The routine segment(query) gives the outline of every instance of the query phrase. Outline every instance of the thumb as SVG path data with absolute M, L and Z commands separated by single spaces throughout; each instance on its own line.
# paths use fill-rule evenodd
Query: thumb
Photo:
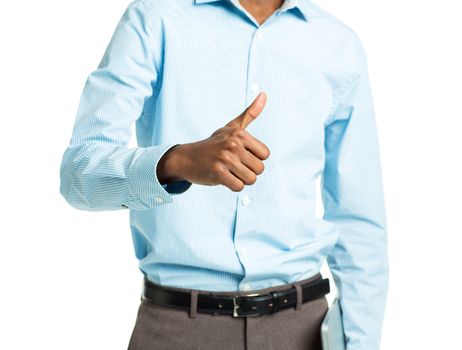
M 260 92 L 251 104 L 238 116 L 225 125 L 228 126 L 245 129 L 251 122 L 257 118 L 257 117 L 262 111 L 266 103 L 267 97 L 266 93 Z

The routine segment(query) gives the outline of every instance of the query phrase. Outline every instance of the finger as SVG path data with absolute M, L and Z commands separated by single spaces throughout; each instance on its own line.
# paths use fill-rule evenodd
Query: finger
M 245 151 L 241 158 L 241 162 L 254 173 L 254 174 L 259 175 L 264 171 L 265 167 L 264 168 L 264 163 L 253 154 L 247 150 L 245 150 Z
M 233 158 L 228 166 L 231 173 L 239 179 L 246 185 L 250 185 L 256 182 L 256 174 L 244 165 L 239 159 L 235 159 Z
M 236 192 L 240 191 L 244 188 L 244 184 L 242 181 L 229 171 L 225 171 L 221 179 L 221 183 L 225 186 L 231 189 L 232 191 Z
M 266 103 L 267 98 L 266 93 L 260 92 L 251 104 L 238 116 L 225 125 L 228 126 L 245 129 L 253 120 L 255 120 L 262 111 Z
M 268 147 L 262 142 L 253 136 L 251 134 L 247 133 L 246 137 L 243 138 L 243 142 L 244 148 L 245 148 L 257 157 L 262 160 L 264 160 L 268 158 L 270 154 L 270 151 Z

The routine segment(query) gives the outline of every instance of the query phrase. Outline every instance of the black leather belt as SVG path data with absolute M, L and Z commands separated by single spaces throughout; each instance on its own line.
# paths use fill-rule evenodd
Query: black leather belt
M 293 287 L 287 290 L 271 291 L 270 293 L 261 295 L 257 293 L 242 295 L 212 295 L 199 292 L 197 295 L 197 312 L 219 315 L 231 315 L 234 317 L 257 316 L 274 313 L 279 310 L 295 306 L 297 299 L 296 289 Z M 144 276 L 144 278 L 141 300 L 146 299 L 155 304 L 168 307 L 185 310 L 189 310 L 191 303 L 191 294 L 187 292 L 179 291 L 166 288 L 153 283 Z M 301 285 L 302 289 L 302 303 L 321 297 L 330 292 L 329 279 L 320 277 L 307 283 Z

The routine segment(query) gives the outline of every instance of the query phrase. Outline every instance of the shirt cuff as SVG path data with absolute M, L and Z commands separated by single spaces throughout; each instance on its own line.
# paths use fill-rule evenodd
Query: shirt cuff
M 173 202 L 173 196 L 184 192 L 190 187 L 192 183 L 186 180 L 176 181 L 165 184 L 161 184 L 157 176 L 157 166 L 159 161 L 166 152 L 178 144 L 165 144 L 161 145 L 142 148 L 143 152 L 133 161 L 128 178 L 129 178 L 131 201 L 136 204 L 131 207 L 141 207 L 145 209 L 149 209 L 159 205 Z
M 172 183 L 163 184 L 162 187 L 168 192 L 172 195 L 175 195 L 180 194 L 186 191 L 192 184 L 192 183 L 186 180 L 178 180 L 180 181 L 170 182 Z

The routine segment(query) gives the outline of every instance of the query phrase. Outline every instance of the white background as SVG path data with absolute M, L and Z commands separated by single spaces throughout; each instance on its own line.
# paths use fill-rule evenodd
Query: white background
M 126 349 L 136 316 L 142 276 L 138 269 L 129 232 L 128 211 L 102 212 L 79 211 L 68 205 L 59 193 L 59 168 L 62 154 L 69 141 L 80 94 L 87 76 L 97 65 L 123 11 L 128 4 L 128 0 L 101 0 L 59 1 L 44 0 L 40 1 L 7 1 L 0 4 L 0 89 L 1 141 L 0 300 L 0 349 Z M 459 348 L 461 316 L 460 250 L 458 244 L 462 235 L 460 150 L 462 58 L 460 7 L 457 1 L 424 1 L 318 0 L 317 3 L 355 30 L 361 38 L 367 52 L 379 133 L 389 229 L 390 287 L 383 332 L 382 350 Z M 323 275 L 332 277 L 324 265 Z M 112 289 L 106 294 L 108 283 Z M 335 290 L 327 298 L 332 300 Z M 131 146 L 135 146 L 133 133 Z

